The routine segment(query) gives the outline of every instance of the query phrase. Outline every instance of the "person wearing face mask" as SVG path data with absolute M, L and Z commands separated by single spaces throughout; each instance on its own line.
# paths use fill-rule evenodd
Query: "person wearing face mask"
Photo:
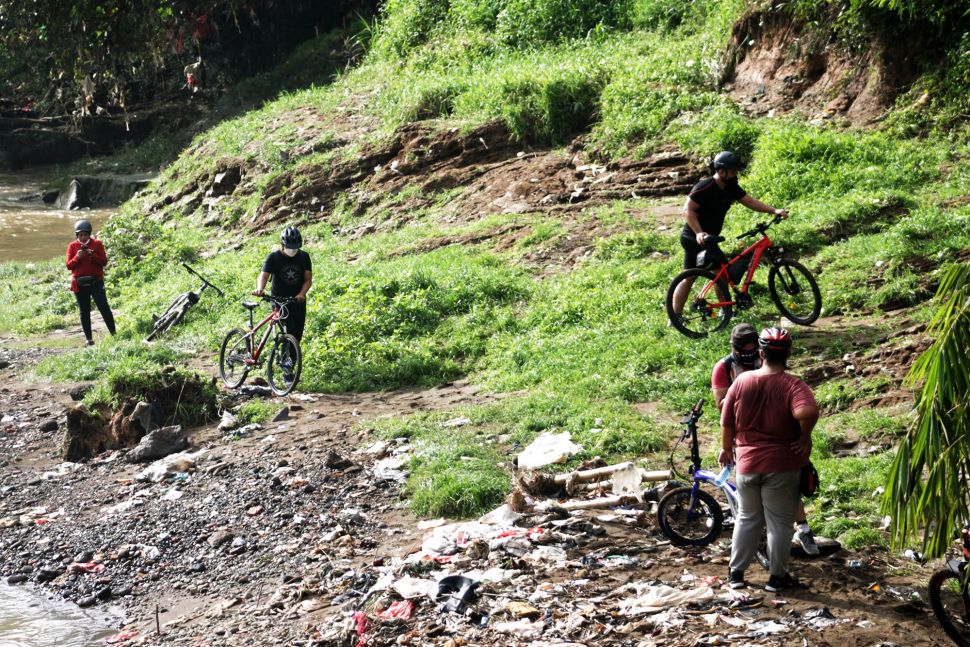
M 748 195 L 738 182 L 738 171 L 742 165 L 739 159 L 732 151 L 722 151 L 715 156 L 711 168 L 711 177 L 701 180 L 691 189 L 684 206 L 685 224 L 681 233 L 680 242 L 685 252 L 684 269 L 697 268 L 697 255 L 704 249 L 706 236 L 719 236 L 729 209 L 736 201 L 754 211 L 776 215 L 784 218 L 788 216 L 787 210 L 774 208 Z M 680 283 L 673 297 L 673 311 L 681 313 L 693 281 L 689 279 Z
M 271 295 L 280 298 L 292 297 L 297 301 L 287 307 L 288 316 L 282 320 L 288 333 L 293 335 L 298 341 L 302 340 L 306 317 L 306 296 L 312 284 L 312 263 L 309 254 L 302 249 L 302 235 L 295 226 L 287 226 L 282 233 L 280 248 L 267 256 L 257 280 L 254 295 L 262 296 L 268 281 L 272 278 Z
M 104 286 L 104 269 L 108 261 L 103 243 L 92 236 L 92 224 L 87 220 L 83 219 L 76 222 L 74 229 L 76 239 L 69 244 L 66 253 L 66 266 L 72 272 L 71 290 L 74 294 L 79 307 L 81 325 L 88 345 L 94 345 L 91 323 L 91 304 L 92 298 L 96 305 L 110 334 L 115 335 L 115 323 L 112 312 L 108 303 Z
M 732 352 L 717 362 L 712 370 L 711 383 L 712 391 L 717 408 L 721 410 L 727 392 L 738 376 L 747 371 L 762 368 L 759 347 L 759 334 L 753 326 L 746 323 L 735 325 L 731 333 L 731 342 Z M 794 539 L 808 555 L 820 555 L 820 550 L 814 539 L 814 534 L 807 522 L 807 515 L 802 501 L 799 498 L 796 510 L 795 532 Z

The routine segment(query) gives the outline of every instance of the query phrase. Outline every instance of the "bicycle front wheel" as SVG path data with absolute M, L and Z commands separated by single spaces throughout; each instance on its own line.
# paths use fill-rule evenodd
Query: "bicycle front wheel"
M 947 568 L 936 572 L 930 579 L 929 588 L 929 597 L 934 613 L 945 632 L 956 644 L 962 647 L 970 647 L 970 598 L 967 587 L 963 583 L 960 575 Z
M 815 279 L 809 270 L 796 261 L 784 259 L 771 267 L 768 277 L 768 286 L 772 299 L 782 315 L 794 323 L 801 325 L 810 325 L 820 316 L 822 304 L 820 291 Z
M 225 385 L 230 388 L 236 388 L 240 386 L 248 374 L 250 367 L 246 360 L 251 358 L 248 333 L 240 329 L 233 329 L 226 336 L 221 347 L 219 363 L 219 373 Z
M 270 352 L 267 377 L 270 386 L 274 394 L 278 396 L 286 395 L 294 389 L 299 380 L 302 368 L 302 355 L 299 343 L 293 335 L 284 334 L 278 336 Z
M 715 273 L 703 268 L 693 268 L 685 271 L 676 276 L 669 287 L 666 299 L 666 309 L 669 321 L 681 333 L 692 338 L 702 338 L 727 326 L 733 316 L 731 295 L 727 284 L 721 280 L 708 287 L 715 278 Z M 675 312 L 675 300 L 679 301 L 683 299 L 680 313 Z
M 663 496 L 658 503 L 657 522 L 662 532 L 676 546 L 707 546 L 720 536 L 723 522 L 723 514 L 720 506 L 713 496 L 702 490 L 698 490 L 696 497 L 692 497 L 692 487 L 676 488 Z

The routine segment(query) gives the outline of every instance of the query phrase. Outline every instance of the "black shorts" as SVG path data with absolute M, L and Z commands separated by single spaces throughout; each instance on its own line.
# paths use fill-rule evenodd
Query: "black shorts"
M 697 254 L 704 250 L 704 247 L 698 245 L 695 238 L 682 235 L 680 238 L 680 242 L 685 252 L 684 261 L 684 269 L 692 269 L 697 267 Z

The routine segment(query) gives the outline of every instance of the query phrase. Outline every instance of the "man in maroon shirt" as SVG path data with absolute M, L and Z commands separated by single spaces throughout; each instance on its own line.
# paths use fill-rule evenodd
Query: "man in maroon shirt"
M 103 244 L 92 236 L 92 227 L 90 221 L 82 219 L 75 224 L 75 232 L 76 240 L 70 243 L 66 252 L 66 266 L 72 273 L 71 291 L 74 293 L 79 306 L 81 323 L 87 345 L 93 345 L 91 322 L 91 299 L 95 302 L 110 334 L 115 335 L 115 323 L 104 289 L 104 268 L 108 261 Z
M 742 373 L 759 368 L 762 366 L 759 351 L 759 336 L 754 327 L 747 323 L 741 323 L 732 328 L 731 341 L 732 352 L 717 362 L 712 371 L 711 382 L 712 392 L 717 408 L 721 410 L 723 402 L 729 388 Z M 814 534 L 807 522 L 807 514 L 800 498 L 796 511 L 796 522 L 795 539 L 807 555 L 820 555 L 820 550 L 815 541 Z
M 734 528 L 728 578 L 731 588 L 745 587 L 744 572 L 756 552 L 763 527 L 767 525 L 770 576 L 765 590 L 776 591 L 797 586 L 799 582 L 787 571 L 796 509 L 799 498 L 799 476 L 801 468 L 808 462 L 812 446 L 811 433 L 819 417 L 819 410 L 810 388 L 798 378 L 786 372 L 787 360 L 791 351 L 791 334 L 783 328 L 767 328 L 758 335 L 762 367 L 739 375 L 727 392 L 721 411 L 722 447 L 718 462 L 723 466 L 735 464 L 740 509 Z

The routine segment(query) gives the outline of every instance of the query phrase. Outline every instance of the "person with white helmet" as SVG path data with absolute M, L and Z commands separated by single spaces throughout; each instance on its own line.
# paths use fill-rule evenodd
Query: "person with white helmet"
M 789 211 L 770 206 L 749 195 L 738 183 L 738 172 L 742 165 L 740 159 L 732 151 L 722 151 L 714 157 L 711 167 L 711 177 L 701 180 L 691 189 L 683 208 L 685 223 L 681 233 L 680 242 L 684 250 L 684 269 L 697 268 L 697 256 L 705 248 L 707 236 L 719 236 L 729 209 L 736 202 L 754 211 L 787 217 Z M 680 283 L 673 297 L 673 311 L 681 313 L 693 280 L 688 279 Z
M 110 334 L 114 335 L 116 331 L 114 318 L 107 300 L 104 284 L 104 268 L 108 262 L 105 248 L 101 242 L 92 236 L 92 224 L 83 218 L 75 223 L 75 240 L 70 243 L 66 252 L 66 266 L 72 272 L 71 290 L 75 296 L 79 307 L 81 324 L 87 345 L 94 345 L 91 323 L 91 300 L 95 303 Z
M 733 328 L 731 334 L 731 353 L 718 361 L 712 371 L 711 382 L 712 394 L 718 410 L 722 409 L 724 399 L 731 385 L 744 372 L 761 368 L 762 364 L 759 351 L 759 334 L 751 324 L 741 323 Z M 795 527 L 795 540 L 807 555 L 815 556 L 820 554 L 820 549 L 815 540 L 814 534 L 807 520 L 807 514 L 800 497 L 796 508 Z
M 303 240 L 300 232 L 296 226 L 287 226 L 281 236 L 279 249 L 272 252 L 265 259 L 262 270 L 257 279 L 254 295 L 263 296 L 268 281 L 272 278 L 271 295 L 280 298 L 292 297 L 297 301 L 287 307 L 288 316 L 283 320 L 287 333 L 292 334 L 298 341 L 302 340 L 306 317 L 306 296 L 312 284 L 312 264 L 310 255 L 302 249 Z
M 732 383 L 722 404 L 720 466 L 735 465 L 739 509 L 733 532 L 728 577 L 730 588 L 745 587 L 744 571 L 756 554 L 763 530 L 766 526 L 771 575 L 764 589 L 771 592 L 797 587 L 800 583 L 789 572 L 790 547 L 800 490 L 800 469 L 808 463 L 812 447 L 812 431 L 819 417 L 819 409 L 811 389 L 801 380 L 786 371 L 792 344 L 789 330 L 773 327 L 760 332 L 758 343 L 762 364 L 760 368 L 743 372 Z

